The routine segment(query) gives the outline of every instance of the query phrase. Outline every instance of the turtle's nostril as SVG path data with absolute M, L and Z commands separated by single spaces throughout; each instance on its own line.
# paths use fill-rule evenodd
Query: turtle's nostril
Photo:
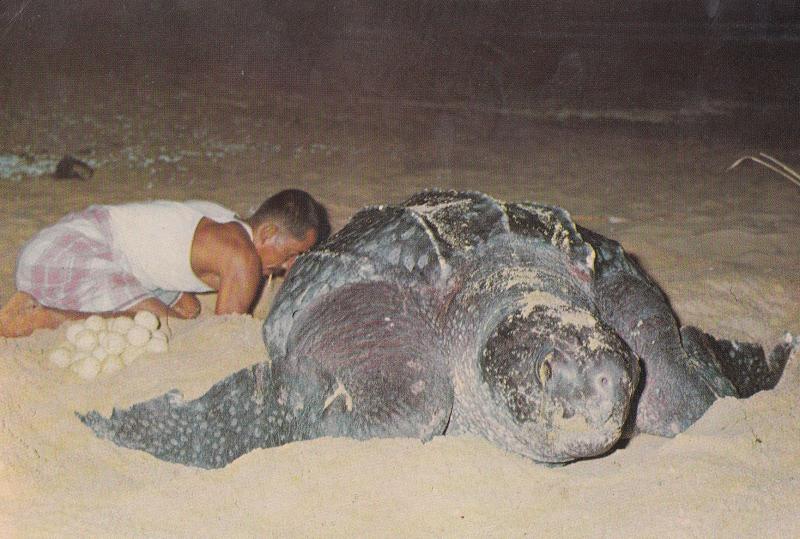
M 619 390 L 623 390 L 625 375 L 621 372 L 616 372 L 620 370 L 607 365 L 600 372 L 596 372 L 593 377 L 589 378 L 591 381 L 593 391 L 604 397 L 609 397 L 615 395 Z

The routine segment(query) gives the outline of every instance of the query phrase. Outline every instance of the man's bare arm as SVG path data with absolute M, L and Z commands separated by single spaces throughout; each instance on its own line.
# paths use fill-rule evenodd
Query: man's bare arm
M 261 262 L 249 236 L 242 226 L 234 222 L 219 223 L 203 218 L 199 224 L 192 244 L 191 263 L 193 271 L 209 286 L 216 289 L 218 293 L 215 314 L 247 313 L 254 301 L 261 278 Z
M 224 265 L 220 272 L 220 282 L 215 310 L 215 314 L 248 313 L 254 301 L 261 279 L 261 265 L 257 255 L 241 254 Z

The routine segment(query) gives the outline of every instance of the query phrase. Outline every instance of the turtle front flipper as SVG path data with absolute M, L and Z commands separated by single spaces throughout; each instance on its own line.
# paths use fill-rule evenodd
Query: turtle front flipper
M 437 332 L 424 292 L 386 282 L 348 284 L 310 304 L 297 316 L 287 342 L 286 356 L 272 359 L 276 374 L 288 381 L 303 377 L 316 380 L 314 393 L 320 393 L 320 399 L 308 413 L 316 416 L 311 427 L 317 436 L 350 437 L 358 439 L 395 437 L 410 437 L 425 440 L 444 433 L 452 410 L 453 391 L 440 337 Z
M 98 436 L 109 440 L 120 446 L 145 451 L 163 460 L 204 468 L 220 468 L 252 449 L 279 445 L 298 438 L 297 415 L 291 408 L 280 403 L 278 397 L 281 393 L 273 381 L 267 364 L 260 363 L 236 373 L 216 384 L 206 394 L 195 400 L 185 402 L 178 391 L 174 390 L 154 399 L 136 404 L 128 409 L 115 409 L 109 419 L 94 411 L 84 414 L 77 414 L 81 421 L 92 429 Z

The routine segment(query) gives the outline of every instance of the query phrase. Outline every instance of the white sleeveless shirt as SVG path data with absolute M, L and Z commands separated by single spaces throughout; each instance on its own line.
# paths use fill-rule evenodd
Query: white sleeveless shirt
M 156 201 L 107 206 L 114 245 L 127 259 L 130 273 L 146 288 L 190 292 L 207 292 L 213 290 L 197 277 L 192 270 L 190 261 L 192 244 L 196 227 L 204 216 L 219 223 L 236 222 L 243 226 L 252 240 L 253 234 L 251 227 L 245 223 L 233 212 L 215 203 L 196 200 L 181 202 L 158 200 Z

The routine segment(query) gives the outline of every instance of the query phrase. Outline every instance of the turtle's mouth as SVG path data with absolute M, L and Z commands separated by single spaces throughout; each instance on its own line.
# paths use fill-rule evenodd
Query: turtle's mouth
M 616 446 L 622 436 L 625 413 L 610 417 L 603 426 L 594 425 L 581 414 L 575 414 L 568 418 L 561 416 L 552 423 L 528 421 L 524 424 L 512 425 L 510 430 L 513 440 L 505 439 L 490 435 L 488 436 L 494 443 L 537 462 L 548 464 L 561 464 L 583 459 L 598 457 L 608 453 Z
M 548 437 L 548 445 L 543 449 L 547 460 L 562 462 L 593 457 L 601 455 L 612 449 L 620 439 L 627 411 L 627 407 L 614 406 L 612 410 L 604 406 L 609 412 L 601 412 L 607 418 L 601 423 L 597 423 L 598 414 L 593 411 L 589 413 L 585 412 L 572 413 L 566 412 L 560 415 L 553 414 L 550 429 L 552 435 Z

